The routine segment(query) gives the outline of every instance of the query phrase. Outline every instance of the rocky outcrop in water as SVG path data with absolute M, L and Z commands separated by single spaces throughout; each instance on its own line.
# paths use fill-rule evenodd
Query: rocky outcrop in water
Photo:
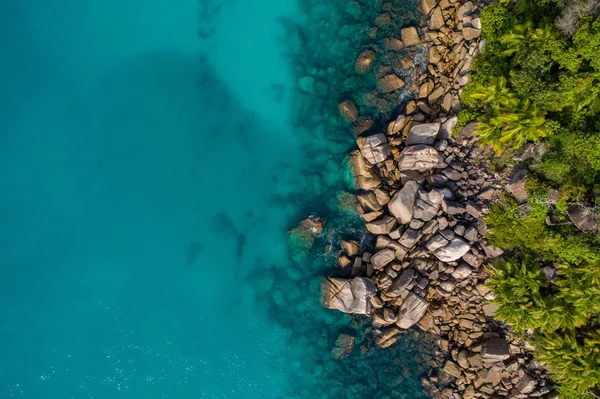
M 555 397 L 545 369 L 533 360 L 533 348 L 512 334 L 506 325 L 494 320 L 493 294 L 484 286 L 488 276 L 483 265 L 501 255 L 502 251 L 489 245 L 485 239 L 487 228 L 483 218 L 489 211 L 489 205 L 503 189 L 521 201 L 526 200 L 525 173 L 517 173 L 508 184 L 488 167 L 489 149 L 478 146 L 474 132 L 477 126 L 475 122 L 453 132 L 457 122 L 456 112 L 461 109 L 460 92 L 468 80 L 469 67 L 480 46 L 481 23 L 477 15 L 483 4 L 474 2 L 422 0 L 421 7 L 425 14 L 421 25 L 402 28 L 399 36 L 383 39 L 387 59 L 382 61 L 380 52 L 365 48 L 355 61 L 356 72 L 376 71 L 376 88 L 356 100 L 358 114 L 354 120 L 347 119 L 357 132 L 358 121 L 368 119 L 373 106 L 382 112 L 389 108 L 390 93 L 404 92 L 412 97 L 405 105 L 405 111 L 391 120 L 381 118 L 358 133 L 357 144 L 360 150 L 350 156 L 359 196 L 358 212 L 365 221 L 367 230 L 376 236 L 374 248 L 355 248 L 340 255 L 342 271 L 353 278 L 368 278 L 375 286 L 367 307 L 360 306 L 371 319 L 377 344 L 383 348 L 391 347 L 405 330 L 434 334 L 438 347 L 428 356 L 431 364 L 438 372 L 422 379 L 424 390 L 435 399 L 509 397 L 514 398 Z M 571 220 L 582 229 L 595 230 L 598 222 L 585 216 L 585 210 L 572 208 Z M 387 18 L 382 16 L 375 25 L 386 25 Z M 345 305 L 338 304 L 330 307 L 344 311 Z

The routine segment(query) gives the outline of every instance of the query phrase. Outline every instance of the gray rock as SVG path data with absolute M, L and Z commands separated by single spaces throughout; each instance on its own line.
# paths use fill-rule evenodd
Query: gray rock
M 466 278 L 470 276 L 472 274 L 473 270 L 469 265 L 463 263 L 457 267 L 453 273 L 452 271 L 452 276 L 457 280 L 461 280 Z
M 520 391 L 523 394 L 528 394 L 532 392 L 535 388 L 537 384 L 537 380 L 528 374 L 525 374 L 521 381 L 516 385 L 516 389 Z
M 466 207 L 466 211 L 467 213 L 475 218 L 480 218 L 482 214 L 482 206 L 473 201 L 469 201 Z
M 403 302 L 400 308 L 399 313 L 399 318 L 396 324 L 399 328 L 407 329 L 419 322 L 424 315 L 427 310 L 428 305 L 427 301 L 414 293 L 410 293 L 407 297 Z
M 466 210 L 465 206 L 457 202 L 446 200 L 444 200 L 444 211 L 450 215 L 456 215 L 463 214 L 467 211 Z
M 442 230 L 446 229 L 448 226 L 448 221 L 446 217 L 439 217 L 437 220 L 439 224 L 439 229 Z
M 398 168 L 400 171 L 411 170 L 424 172 L 436 168 L 445 167 L 441 155 L 433 148 L 426 145 L 412 145 L 414 146 L 409 146 L 403 149 L 398 160 Z
M 485 253 L 489 258 L 493 259 L 498 257 L 502 255 L 504 252 L 503 250 L 497 247 L 491 245 L 486 242 L 488 241 L 483 241 L 482 240 L 481 245 Z
M 386 136 L 381 133 L 364 138 L 362 137 L 357 140 L 358 145 L 362 155 L 369 163 L 374 164 L 384 161 L 387 157 L 389 153 L 389 149 Z
M 597 231 L 599 226 L 598 218 L 593 209 L 579 204 L 569 204 L 567 211 L 569 218 L 578 229 L 585 233 Z
M 448 182 L 448 178 L 441 174 L 437 173 L 427 177 L 427 181 L 432 185 L 436 187 L 442 187 Z
M 407 248 L 412 248 L 420 238 L 422 236 L 422 232 L 420 230 L 416 230 L 412 229 L 408 228 L 410 229 L 407 229 L 399 240 L 399 243 L 403 246 Z
M 412 281 L 415 273 L 413 269 L 406 269 L 397 277 L 389 288 L 386 294 L 387 296 L 394 297 L 400 296 L 404 290 L 406 290 L 408 286 Z
M 476 228 L 474 227 L 469 227 L 463 235 L 464 238 L 471 242 L 473 242 L 477 240 L 478 238 L 478 233 Z
M 375 269 L 381 269 L 390 263 L 395 259 L 395 253 L 392 249 L 386 248 L 381 250 L 376 253 L 371 257 L 370 261 L 373 265 Z
M 532 143 L 527 143 L 524 145 L 516 151 L 511 155 L 514 160 L 519 161 L 524 161 L 530 158 L 534 154 L 535 150 L 535 145 Z
M 454 232 L 458 235 L 463 236 L 465 232 L 465 226 L 461 224 L 459 224 L 454 228 Z
M 392 197 L 387 206 L 390 213 L 399 220 L 401 224 L 406 224 L 410 222 L 413 217 L 415 199 L 418 190 L 420 186 L 418 182 L 412 180 L 407 182 L 401 190 L 400 190 Z
M 406 143 L 407 146 L 417 145 L 418 144 L 433 145 L 434 142 L 440 130 L 440 123 L 426 123 L 424 124 L 418 124 L 413 126 L 409 131 Z
M 322 302 L 325 307 L 339 310 L 345 313 L 358 314 L 366 314 L 370 312 L 371 308 L 370 298 L 375 294 L 376 290 L 374 283 L 371 279 L 362 277 L 356 277 L 353 279 L 345 279 L 328 277 L 324 281 L 322 287 Z
M 456 139 L 456 141 L 461 141 L 465 139 L 471 138 L 477 129 L 479 125 L 479 122 L 471 122 L 461 129 L 458 133 Z
M 420 229 L 424 226 L 425 222 L 422 221 L 417 219 L 413 219 L 410 223 L 409 226 L 410 228 L 415 229 Z
M 445 238 L 448 240 L 452 240 L 455 238 L 455 234 L 454 231 L 446 228 L 447 229 L 444 229 L 440 230 L 440 234 Z
M 428 193 L 422 190 L 418 190 L 414 206 L 414 210 L 413 215 L 414 218 L 422 220 L 426 222 L 431 220 L 436 217 L 439 210 L 443 201 L 443 197 L 441 193 L 437 190 L 433 190 Z
M 452 131 L 456 125 L 458 121 L 457 115 L 452 117 L 448 118 L 441 126 L 438 136 L 439 139 L 447 139 L 451 138 L 452 134 Z
M 459 259 L 469 251 L 470 247 L 465 241 L 459 238 L 454 238 L 447 246 L 440 248 L 434 252 L 434 255 L 440 260 L 444 262 L 451 262 Z
M 525 185 L 527 174 L 527 170 L 523 169 L 517 172 L 512 178 L 510 184 L 506 186 L 507 191 L 510 192 L 517 201 L 517 202 L 521 203 L 525 202 L 529 198 L 529 194 L 525 187 Z
M 447 167 L 440 172 L 445 175 L 449 180 L 457 181 L 462 179 L 462 173 L 458 171 L 457 171 L 451 167 Z
M 463 255 L 462 259 L 467 263 L 472 266 L 472 267 L 477 268 L 483 263 L 483 257 L 481 256 L 476 255 L 472 253 L 468 253 L 464 255 Z
M 449 244 L 449 241 L 440 234 L 436 234 L 435 236 L 431 237 L 427 243 L 425 245 L 428 250 L 432 252 Z
M 510 358 L 510 350 L 509 343 L 505 339 L 499 338 L 490 338 L 484 342 L 482 346 L 481 353 L 483 361 L 487 362 L 491 362 L 502 361 Z

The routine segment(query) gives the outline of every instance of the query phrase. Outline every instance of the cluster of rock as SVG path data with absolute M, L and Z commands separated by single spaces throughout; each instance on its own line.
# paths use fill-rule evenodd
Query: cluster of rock
M 339 108 L 341 115 L 354 126 L 359 149 L 350 155 L 354 177 L 359 190 L 357 211 L 365 220 L 367 230 L 376 236 L 374 249 L 367 251 L 356 241 L 343 241 L 338 263 L 347 278 L 327 278 L 323 285 L 323 305 L 346 313 L 363 314 L 371 317 L 376 344 L 385 349 L 395 343 L 405 330 L 414 326 L 437 336 L 438 351 L 428 358 L 438 372 L 423 378 L 423 387 L 433 398 L 509 398 L 556 397 L 547 374 L 533 359 L 533 348 L 510 333 L 508 326 L 494 320 L 493 294 L 485 286 L 487 275 L 483 265 L 503 253 L 485 240 L 487 229 L 483 217 L 503 188 L 520 201 L 520 188 L 524 189 L 524 177 L 516 176 L 508 186 L 487 170 L 487 149 L 478 146 L 474 135 L 478 123 L 471 123 L 453 134 L 458 119 L 453 114 L 460 109 L 460 90 L 467 83 L 469 66 L 479 46 L 480 24 L 476 14 L 480 6 L 471 2 L 423 0 L 421 6 L 428 22 L 421 28 L 412 27 L 401 30 L 401 39 L 392 45 L 398 48 L 411 47 L 417 53 L 425 49 L 430 63 L 413 81 L 411 91 L 415 99 L 407 103 L 406 112 L 381 127 L 360 115 L 359 109 L 352 100 L 341 101 Z M 396 74 L 379 74 L 378 88 L 384 97 L 405 85 Z M 375 53 L 367 48 L 358 57 L 354 68 L 366 73 L 374 62 Z

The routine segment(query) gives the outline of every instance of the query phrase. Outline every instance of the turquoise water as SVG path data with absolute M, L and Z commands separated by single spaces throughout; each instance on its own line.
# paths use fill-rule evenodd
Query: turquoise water
M 314 32 L 331 32 L 332 26 L 315 27 L 306 3 L 293 1 L 207 0 L 152 0 L 24 1 L 4 0 L 0 6 L 0 88 L 0 180 L 2 184 L 0 242 L 2 277 L 0 281 L 0 398 L 325 398 L 418 397 L 420 364 L 415 361 L 415 345 L 408 340 L 384 354 L 372 352 L 362 356 L 359 347 L 344 361 L 332 361 L 328 354 L 339 332 L 350 331 L 365 343 L 357 320 L 319 308 L 318 276 L 328 273 L 342 229 L 362 238 L 361 221 L 338 206 L 336 194 L 349 189 L 343 179 L 343 156 L 353 145 L 353 134 L 339 121 L 309 107 L 316 101 L 298 96 L 299 65 L 310 69 L 314 63 L 299 53 Z M 311 213 L 328 219 L 328 226 L 304 261 L 292 262 L 285 232 Z M 336 98 L 320 97 L 316 103 L 335 106 Z M 334 16 L 336 1 L 320 10 Z

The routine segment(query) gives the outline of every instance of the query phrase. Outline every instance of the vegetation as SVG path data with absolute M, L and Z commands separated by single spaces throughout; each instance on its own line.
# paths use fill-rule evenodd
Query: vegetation
M 568 204 L 577 202 L 595 208 L 600 190 L 600 16 L 600 0 L 502 0 L 485 8 L 481 15 L 485 47 L 473 62 L 469 83 L 463 92 L 463 102 L 467 107 L 459 114 L 459 126 L 475 119 L 480 122 L 477 131 L 481 142 L 489 145 L 500 155 L 529 144 L 546 141 L 548 150 L 543 157 L 528 160 L 525 165 L 529 170 L 527 186 L 530 196 L 528 204 L 520 205 L 508 197 L 493 207 L 487 220 L 490 230 L 488 237 L 491 243 L 507 250 L 507 256 L 489 269 L 491 276 L 489 282 L 499 307 L 496 317 L 512 325 L 515 332 L 524 334 L 534 344 L 538 358 L 553 372 L 563 398 L 592 398 L 589 388 L 600 388 L 600 234 L 583 233 L 571 224 L 548 225 L 547 218 L 566 219 Z M 559 194 L 559 198 L 550 199 L 550 189 Z

